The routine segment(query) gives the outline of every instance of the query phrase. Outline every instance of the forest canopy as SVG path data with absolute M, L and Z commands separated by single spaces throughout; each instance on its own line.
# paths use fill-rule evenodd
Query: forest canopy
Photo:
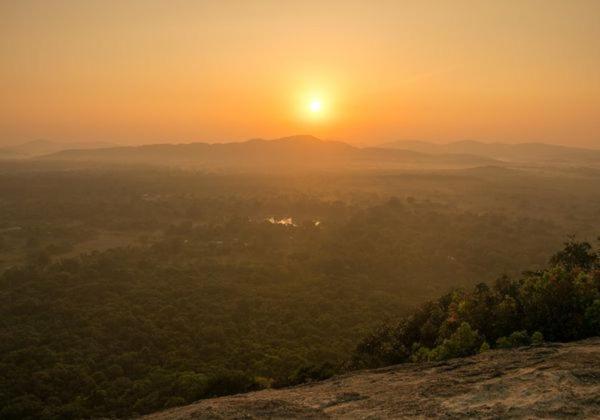
M 0 176 L 0 418 L 52 418 L 129 417 L 209 397 L 324 378 L 346 369 L 413 360 L 434 360 L 515 342 L 572 339 L 586 335 L 593 328 L 595 263 L 586 258 L 595 251 L 576 242 L 555 257 L 548 272 L 544 264 L 570 231 L 585 239 L 598 228 L 597 180 L 593 172 L 552 177 L 517 171 L 488 169 L 447 173 L 425 172 L 350 174 L 320 174 L 281 177 L 222 175 L 170 170 L 129 168 L 53 170 L 15 165 Z M 556 331 L 539 323 L 559 305 L 575 322 Z M 585 281 L 559 291 L 541 287 L 554 276 Z M 555 293 L 562 297 L 588 284 L 585 300 L 549 300 Z M 501 291 L 493 285 L 477 294 L 470 289 L 506 274 Z M 502 325 L 481 321 L 483 302 Z M 522 270 L 530 270 L 528 288 L 516 292 Z M 417 311 L 425 314 L 414 319 L 414 308 L 449 291 L 455 291 Z M 526 309 L 531 317 L 519 313 L 518 324 L 511 324 L 510 314 Z
M 564 249 L 553 255 L 547 268 L 534 272 L 527 272 L 515 279 L 504 277 L 497 279 L 491 287 L 484 283 L 477 284 L 472 290 L 456 289 L 434 301 L 426 302 L 416 311 L 395 324 L 382 327 L 364 338 L 355 351 L 353 358 L 353 367 L 377 367 L 410 361 L 433 361 L 472 355 L 493 348 L 505 348 L 540 343 L 544 340 L 553 341 L 569 341 L 582 339 L 600 334 L 600 254 L 588 243 L 571 240 L 565 243 Z

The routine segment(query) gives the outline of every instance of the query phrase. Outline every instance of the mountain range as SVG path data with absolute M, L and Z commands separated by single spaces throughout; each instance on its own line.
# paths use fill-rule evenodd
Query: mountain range
M 526 143 L 514 144 L 465 141 L 442 144 L 419 141 L 399 141 L 383 144 L 377 147 L 358 147 L 336 141 L 325 141 L 309 135 L 298 135 L 273 140 L 255 139 L 240 142 L 222 143 L 206 143 L 200 142 L 173 144 L 167 143 L 136 146 L 118 146 L 108 143 L 64 143 L 38 140 L 11 147 L 0 149 L 0 159 L 17 159 L 32 158 L 46 161 L 83 162 L 122 164 L 128 163 L 190 167 L 214 170 L 224 169 L 228 170 L 313 168 L 332 169 L 342 168 L 355 169 L 375 168 L 382 169 L 411 168 L 463 168 L 487 166 L 505 166 L 515 163 L 598 165 L 600 161 L 600 150 L 588 149 L 540 143 Z
M 581 162 L 596 163 L 600 162 L 600 150 L 571 147 L 541 143 L 520 143 L 516 144 L 498 143 L 488 143 L 467 140 L 442 144 L 420 141 L 397 141 L 383 144 L 379 147 L 415 151 L 420 153 L 437 154 L 470 154 L 504 161 L 521 162 L 551 162 L 558 163 Z
M 82 149 L 80 150 L 114 147 L 115 143 L 103 142 L 59 142 L 41 139 L 4 147 L 0 148 L 0 157 L 5 159 L 24 158 L 39 156 L 55 153 L 65 150 L 72 149 Z
M 88 150 L 66 150 L 42 157 L 53 160 L 174 165 L 218 169 L 283 168 L 313 168 L 334 169 L 339 167 L 350 168 L 389 168 L 419 166 L 452 167 L 468 167 L 499 164 L 495 159 L 464 154 L 430 154 L 416 151 L 389 149 L 374 147 L 358 148 L 342 142 L 325 141 L 312 136 L 302 135 L 271 140 L 255 139 L 242 142 L 224 143 L 209 143 L 159 144 L 108 148 Z

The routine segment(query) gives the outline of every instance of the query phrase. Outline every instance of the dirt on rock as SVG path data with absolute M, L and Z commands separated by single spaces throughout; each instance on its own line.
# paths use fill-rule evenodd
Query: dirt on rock
M 461 418 L 473 417 L 480 418 L 600 418 L 600 337 L 575 343 L 542 345 L 508 350 L 494 350 L 472 357 L 433 363 L 399 365 L 380 369 L 354 372 L 327 380 L 284 389 L 268 390 L 205 400 L 145 416 L 149 419 L 200 419 L 309 418 L 397 418 L 416 417 Z

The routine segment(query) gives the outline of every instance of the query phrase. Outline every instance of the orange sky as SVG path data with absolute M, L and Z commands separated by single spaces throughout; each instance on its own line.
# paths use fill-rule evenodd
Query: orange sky
M 536 141 L 600 147 L 600 1 L 553 0 L 343 1 L 243 1 L 59 0 L 47 1 L 0 1 L 0 145 L 41 138 L 65 141 L 109 141 L 125 144 L 131 143 L 241 140 L 254 137 L 272 138 L 299 133 L 310 133 L 324 138 L 369 143 L 406 139 L 445 141 L 468 139 L 515 142 Z M 309 112 L 309 102 L 318 96 L 324 109 L 317 115 Z

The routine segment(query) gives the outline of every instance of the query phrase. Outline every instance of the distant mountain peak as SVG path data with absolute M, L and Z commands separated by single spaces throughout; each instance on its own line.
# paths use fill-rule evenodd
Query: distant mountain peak
M 312 135 L 304 134 L 299 134 L 297 135 L 287 136 L 272 140 L 272 141 L 287 142 L 317 142 L 321 143 L 326 141 L 316 137 Z

